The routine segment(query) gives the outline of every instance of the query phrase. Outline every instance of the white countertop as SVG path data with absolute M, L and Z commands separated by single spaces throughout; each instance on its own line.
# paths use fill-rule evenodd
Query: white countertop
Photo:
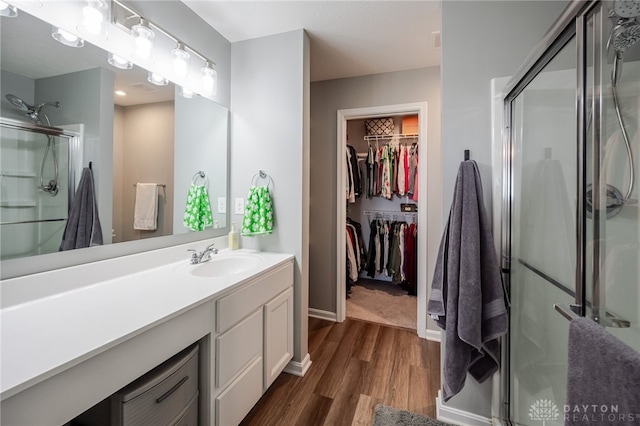
M 293 258 L 290 254 L 261 252 L 243 249 L 236 251 L 221 250 L 218 256 L 250 255 L 260 257 L 260 263 L 252 269 L 231 276 L 212 278 L 197 277 L 189 273 L 188 260 L 183 259 L 173 263 L 147 269 L 131 274 L 98 282 L 69 291 L 40 298 L 3 308 L 0 312 L 1 337 L 0 368 L 1 400 L 6 399 L 29 387 L 104 351 L 188 310 L 245 283 L 255 275 L 273 268 Z M 47 279 L 45 273 L 39 279 Z

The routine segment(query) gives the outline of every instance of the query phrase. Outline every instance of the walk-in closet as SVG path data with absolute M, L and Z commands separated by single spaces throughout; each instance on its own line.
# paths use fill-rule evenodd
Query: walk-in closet
M 344 173 L 346 206 L 346 256 L 345 260 L 346 316 L 405 328 L 416 329 L 417 314 L 418 218 L 418 115 L 411 114 L 394 116 L 353 119 L 347 121 L 347 138 Z

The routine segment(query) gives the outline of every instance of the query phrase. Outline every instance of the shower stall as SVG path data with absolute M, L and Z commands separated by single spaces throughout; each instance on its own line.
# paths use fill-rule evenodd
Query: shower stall
M 640 190 L 637 180 L 640 170 L 640 1 L 572 1 L 521 69 L 502 91 L 502 183 L 501 244 L 503 268 L 510 300 L 510 330 L 503 346 L 502 394 L 502 420 L 519 425 L 564 424 L 563 410 L 566 400 L 569 319 L 579 316 L 590 317 L 628 345 L 640 351 Z
M 73 131 L 49 126 L 48 118 L 42 122 L 46 114 L 25 103 L 23 109 L 26 115 L 36 114 L 35 118 L 31 117 L 29 122 L 0 117 L 0 260 L 50 253 L 58 251 L 68 216 L 69 207 L 73 197 L 79 176 L 78 167 L 81 156 L 81 132 L 76 131 L 82 126 L 73 126 Z M 12 99 L 7 98 L 14 106 L 18 106 L 18 98 Z

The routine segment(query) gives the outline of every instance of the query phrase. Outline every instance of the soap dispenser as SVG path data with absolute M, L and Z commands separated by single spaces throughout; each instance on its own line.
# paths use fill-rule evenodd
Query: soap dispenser
M 236 231 L 235 226 L 235 222 L 232 222 L 230 231 L 228 235 L 228 246 L 229 250 L 237 250 L 239 247 L 239 233 Z

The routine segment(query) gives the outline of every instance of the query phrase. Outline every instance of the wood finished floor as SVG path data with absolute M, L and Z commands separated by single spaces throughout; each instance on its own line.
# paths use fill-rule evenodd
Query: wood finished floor
M 378 403 L 427 415 L 435 419 L 435 400 L 440 384 L 440 343 L 419 339 L 414 331 L 348 318 L 342 323 L 309 318 L 309 348 L 312 364 L 304 378 L 282 373 L 240 425 L 246 426 L 253 425 L 266 426 L 270 425 L 339 426 L 359 425 L 368 426 L 372 424 L 374 407 Z

